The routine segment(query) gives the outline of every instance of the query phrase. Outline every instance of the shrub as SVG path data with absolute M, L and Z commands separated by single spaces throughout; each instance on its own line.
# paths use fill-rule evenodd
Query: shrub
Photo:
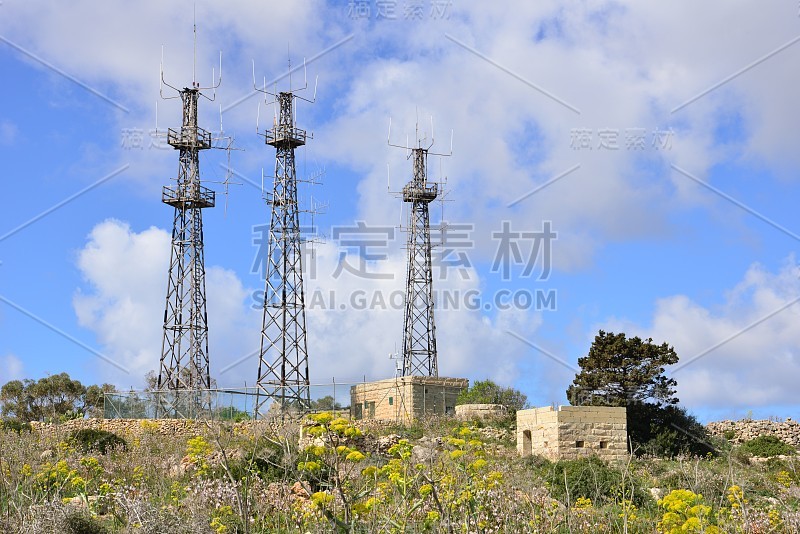
M 604 503 L 613 502 L 615 496 L 622 493 L 622 472 L 595 456 L 573 460 L 560 460 L 548 468 L 546 463 L 543 468 L 548 470 L 542 474 L 549 487 L 552 496 L 566 504 L 568 491 L 570 502 L 574 503 L 577 499 L 582 498 L 590 499 L 594 503 Z M 634 504 L 643 505 L 648 499 L 637 483 L 633 498 Z M 630 488 L 625 487 L 625 494 L 630 495 Z
M 790 445 L 784 442 L 777 437 L 772 435 L 763 435 L 746 442 L 741 445 L 739 449 L 743 452 L 753 456 L 770 457 L 781 455 L 787 455 L 796 454 L 796 449 Z
M 665 511 L 658 525 L 658 532 L 665 534 L 680 534 L 684 532 L 704 532 L 710 534 L 716 534 L 720 532 L 719 528 L 711 524 L 712 514 L 712 507 L 704 503 L 702 495 L 683 489 L 672 491 L 657 503 Z
M 70 437 L 81 451 L 85 453 L 95 451 L 104 454 L 116 448 L 123 450 L 127 450 L 127 444 L 124 439 L 111 432 L 103 430 L 87 428 L 78 430 L 71 433 Z
M 660 406 L 653 404 L 641 403 L 627 406 L 627 414 L 628 434 L 637 454 L 651 454 L 657 456 L 670 458 L 683 454 L 699 456 L 718 455 L 714 440 L 705 427 L 683 408 L 675 406 Z
M 265 439 L 260 439 L 256 447 L 255 454 L 239 460 L 231 459 L 230 464 L 230 471 L 235 480 L 239 480 L 251 474 L 255 474 L 264 481 L 269 482 L 279 481 L 288 479 L 295 468 L 287 458 L 284 450 L 280 445 Z
M 32 430 L 31 424 L 28 422 L 21 421 L 17 419 L 6 419 L 1 421 L 0 422 L 0 429 L 6 430 L 13 431 L 19 434 L 24 431 L 31 432 Z
M 418 439 L 424 436 L 424 430 L 420 421 L 416 420 L 408 424 L 394 424 L 390 425 L 385 428 L 384 434 L 397 434 L 403 438 L 410 439 Z
M 65 530 L 67 534 L 105 534 L 108 532 L 106 528 L 96 520 L 89 516 L 81 513 L 77 513 L 66 516 L 65 520 Z
M 551 466 L 553 464 L 547 458 L 541 455 L 536 454 L 532 454 L 532 455 L 524 457 L 521 461 L 523 465 L 527 468 L 534 470 L 542 470 Z

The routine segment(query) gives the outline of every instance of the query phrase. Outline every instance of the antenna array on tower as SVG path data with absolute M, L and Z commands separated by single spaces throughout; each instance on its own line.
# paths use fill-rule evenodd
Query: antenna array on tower
M 410 147 L 407 141 L 405 146 L 391 143 L 391 118 L 387 143 L 392 146 L 407 150 L 407 158 L 413 161 L 412 178 L 401 190 L 402 201 L 410 205 L 407 227 L 407 267 L 402 357 L 402 376 L 438 376 L 438 361 L 434 312 L 429 204 L 441 194 L 437 183 L 427 181 L 427 161 L 428 155 L 448 156 L 452 154 L 452 134 L 450 154 L 438 154 L 429 152 L 434 143 L 433 134 L 433 123 L 431 119 L 431 138 L 429 144 L 419 137 L 419 129 L 416 130 L 417 142 L 414 148 Z
M 274 115 L 272 128 L 263 133 L 266 143 L 276 149 L 275 169 L 272 192 L 267 198 L 271 211 L 261 338 L 254 417 L 259 418 L 267 415 L 267 410 L 275 406 L 279 409 L 273 414 L 283 417 L 289 413 L 301 413 L 310 410 L 310 390 L 304 288 L 302 262 L 302 243 L 298 201 L 295 149 L 305 145 L 306 140 L 313 137 L 296 126 L 295 107 L 297 98 L 313 103 L 316 95 L 310 100 L 298 96 L 296 92 L 307 88 L 307 81 L 302 89 L 292 90 L 291 83 L 288 91 L 267 91 L 266 83 L 260 88 L 256 86 L 254 73 L 254 88 L 271 97 L 277 109 Z
M 201 96 L 214 101 L 216 88 L 221 84 L 221 52 L 219 77 L 213 70 L 211 86 L 203 87 L 193 78 L 191 86 L 179 89 L 167 83 L 163 77 L 163 52 L 160 72 L 161 96 L 165 99 L 180 99 L 182 104 L 182 123 L 180 128 L 169 128 L 166 133 L 167 144 L 179 151 L 179 167 L 175 184 L 162 187 L 162 202 L 172 207 L 174 215 L 160 363 L 157 385 L 160 396 L 158 406 L 159 416 L 183 417 L 190 416 L 209 404 L 205 393 L 211 386 L 206 299 L 202 209 L 215 207 L 215 192 L 201 184 L 199 158 L 200 151 L 214 148 L 212 134 L 198 125 L 198 103 Z M 164 96 L 164 86 L 176 92 L 174 96 Z M 161 395 L 162 391 L 173 391 L 173 394 Z M 208 96 L 204 91 L 211 91 L 213 96 Z

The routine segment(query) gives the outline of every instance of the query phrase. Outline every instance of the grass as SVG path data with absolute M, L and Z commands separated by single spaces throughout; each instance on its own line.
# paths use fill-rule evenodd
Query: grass
M 207 427 L 196 438 L 169 438 L 147 430 L 123 436 L 128 448 L 112 447 L 104 453 L 79 447 L 66 431 L 42 433 L 0 429 L 0 531 L 69 534 L 75 532 L 139 533 L 176 532 L 181 533 L 352 532 L 650 532 L 667 531 L 665 504 L 688 498 L 709 508 L 701 518 L 679 517 L 674 521 L 695 521 L 725 532 L 800 532 L 800 461 L 794 456 L 749 463 L 747 455 L 735 448 L 718 457 L 633 458 L 625 465 L 609 465 L 595 458 L 554 462 L 541 457 L 518 458 L 513 440 L 487 440 L 480 437 L 491 422 L 475 425 L 443 419 L 420 422 L 410 427 L 375 427 L 360 432 L 345 420 L 319 413 L 304 429 L 301 449 L 299 425 L 278 429 L 257 425 Z M 398 435 L 388 453 L 368 449 L 373 442 L 362 434 Z M 426 446 L 415 451 L 415 444 L 423 438 Z M 508 421 L 496 425 L 507 430 Z

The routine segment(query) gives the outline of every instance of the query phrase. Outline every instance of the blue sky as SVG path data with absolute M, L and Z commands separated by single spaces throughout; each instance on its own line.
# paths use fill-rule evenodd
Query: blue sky
M 260 190 L 262 168 L 269 188 L 275 153 L 256 134 L 256 115 L 263 129 L 273 113 L 252 91 L 252 71 L 286 89 L 288 56 L 296 68 L 306 57 L 310 85 L 319 76 L 316 104 L 298 103 L 298 124 L 315 135 L 297 155 L 298 173 L 306 177 L 324 170 L 320 186 L 301 186 L 301 201 L 328 205 L 313 221 L 326 238 L 313 247 L 315 276 L 307 275 L 308 295 L 334 295 L 335 309 L 309 309 L 308 322 L 312 383 L 391 377 L 395 365 L 387 356 L 400 345 L 403 311 L 379 304 L 404 287 L 403 235 L 396 228 L 406 214 L 393 194 L 410 178 L 410 163 L 386 142 L 390 116 L 394 143 L 430 134 L 432 116 L 436 150 L 448 153 L 453 130 L 453 157 L 430 159 L 429 177 L 447 180 L 448 202 L 432 206 L 432 220 L 467 225 L 468 234 L 456 248 L 470 260 L 465 276 L 451 268 L 435 287 L 451 296 L 480 295 L 483 304 L 499 295 L 556 294 L 555 310 L 524 306 L 447 309 L 436 314 L 441 374 L 479 379 L 488 377 L 523 390 L 535 406 L 563 402 L 577 362 L 599 329 L 623 332 L 673 344 L 685 366 L 674 372 L 681 401 L 703 420 L 747 416 L 795 417 L 800 396 L 800 302 L 796 200 L 800 195 L 796 133 L 800 21 L 796 3 L 678 2 L 655 6 L 632 2 L 519 3 L 498 7 L 482 2 L 397 1 L 389 2 L 197 3 L 197 78 L 207 85 L 223 51 L 223 77 L 214 102 L 201 101 L 200 126 L 235 136 L 231 165 L 237 182 L 224 197 L 225 151 L 203 153 L 200 173 L 218 195 L 217 207 L 204 212 L 212 373 L 220 384 L 234 386 L 255 381 L 257 359 L 244 357 L 258 347 L 260 274 L 251 269 L 258 251 L 253 228 L 269 221 Z M 175 127 L 181 118 L 175 100 L 160 101 L 158 71 L 163 45 L 165 77 L 174 85 L 187 85 L 192 77 L 192 3 L 75 2 L 63 5 L 5 0 L 0 6 L 0 65 L 7 81 L 0 87 L 0 164 L 5 200 L 0 230 L 0 381 L 65 371 L 87 383 L 108 381 L 120 387 L 141 387 L 144 373 L 158 366 L 172 212 L 160 202 L 160 190 L 177 174 L 177 152 L 151 145 L 153 128 Z M 504 220 L 515 232 L 537 232 L 549 220 L 555 233 L 549 276 L 541 281 L 542 257 L 529 276 L 513 261 L 508 281 L 492 269 Z M 365 268 L 388 278 L 333 274 L 343 252 L 349 265 L 358 265 L 357 249 L 343 247 L 333 228 L 355 227 L 358 221 L 396 236 L 369 252 L 384 256 Z M 532 240 L 517 242 L 527 262 Z M 291 75 L 294 87 L 302 83 L 303 68 Z M 368 310 L 359 304 L 362 298 L 379 303 Z

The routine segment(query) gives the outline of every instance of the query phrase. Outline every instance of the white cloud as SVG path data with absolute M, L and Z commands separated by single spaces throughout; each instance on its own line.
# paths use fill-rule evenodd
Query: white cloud
M 169 251 L 169 234 L 155 227 L 138 233 L 122 222 L 110 220 L 97 225 L 90 234 L 87 244 L 79 253 L 78 265 L 88 287 L 78 290 L 74 298 L 74 307 L 81 325 L 94 331 L 105 354 L 132 370 L 127 377 L 110 367 L 101 371 L 119 386 L 140 386 L 144 372 L 158 367 L 161 343 L 163 303 Z M 318 277 L 307 276 L 306 299 L 308 304 L 309 362 L 312 383 L 351 382 L 393 376 L 394 367 L 387 355 L 396 351 L 402 337 L 403 312 L 401 299 L 404 287 L 405 257 L 400 253 L 369 266 L 370 272 L 393 275 L 390 279 L 369 279 L 343 273 L 339 278 L 332 277 L 339 257 L 337 248 L 330 243 L 316 247 L 315 260 Z M 481 286 L 473 270 L 466 281 L 457 277 L 435 284 L 438 290 L 461 296 L 458 309 L 440 310 L 436 315 L 440 375 L 478 378 L 491 377 L 504 383 L 511 383 L 517 376 L 520 353 L 504 332 L 508 328 L 528 336 L 539 326 L 540 318 L 524 310 L 502 310 L 492 321 L 478 309 L 466 309 L 463 304 L 466 291 L 477 292 Z M 207 270 L 207 292 L 211 369 L 221 386 L 253 385 L 257 372 L 261 308 L 258 299 L 263 293 L 245 287 L 233 272 L 211 265 Z M 348 255 L 348 262 L 355 265 L 359 261 Z
M 12 380 L 16 380 L 24 378 L 23 373 L 23 363 L 18 357 L 13 354 L 7 354 L 0 357 L 0 385 L 4 384 Z
M 672 161 L 702 179 L 721 161 L 739 157 L 774 170 L 796 167 L 800 157 L 791 140 L 797 103 L 792 92 L 800 73 L 789 66 L 800 47 L 795 44 L 672 114 L 675 108 L 796 36 L 796 5 L 785 3 L 754 4 L 721 1 L 702 3 L 591 2 L 564 7 L 559 2 L 533 2 L 500 9 L 486 2 L 452 4 L 449 18 L 362 24 L 347 17 L 345 3 L 296 2 L 273 6 L 242 2 L 198 6 L 200 79 L 206 79 L 219 47 L 225 51 L 225 79 L 219 98 L 224 104 L 251 91 L 251 58 L 256 58 L 259 73 L 283 73 L 287 41 L 299 55 L 313 55 L 356 29 L 356 38 L 313 64 L 311 72 L 320 72 L 321 89 L 317 106 L 305 111 L 316 137 L 310 149 L 315 158 L 349 168 L 358 177 L 356 216 L 374 224 L 396 224 L 400 203 L 386 193 L 386 161 L 391 162 L 392 186 L 397 190 L 411 173 L 407 162 L 384 143 L 389 115 L 399 140 L 413 131 L 416 106 L 426 127 L 429 113 L 436 119 L 438 148 L 446 149 L 449 128 L 455 129 L 455 155 L 442 163 L 451 190 L 448 219 L 476 223 L 476 255 L 486 260 L 494 248 L 489 237 L 502 220 L 512 220 L 515 228 L 539 228 L 542 218 L 551 220 L 560 237 L 554 255 L 555 269 L 590 268 L 594 253 L 610 243 L 661 237 L 675 230 L 674 208 L 722 201 L 668 168 Z M 4 35 L 131 107 L 132 113 L 117 118 L 120 128 L 150 129 L 158 85 L 156 66 L 164 42 L 168 78 L 186 82 L 191 76 L 191 12 L 183 4 L 81 1 L 56 6 L 39 2 L 7 3 L 0 26 Z M 76 296 L 75 306 L 82 324 L 95 330 L 104 346 L 138 369 L 152 368 L 158 353 L 168 237 L 161 229 L 136 233 L 116 225 L 94 234 L 81 255 L 81 268 L 91 289 Z M 396 311 L 309 311 L 313 376 L 347 374 L 382 376 L 385 356 L 399 339 L 402 315 Z M 510 349 L 500 349 L 500 364 L 490 366 L 483 355 L 508 345 L 499 334 L 508 320 L 536 329 L 536 318 L 506 313 L 489 322 L 481 313 L 444 312 L 439 315 L 443 374 L 489 371 L 513 377 L 516 359 Z M 771 277 L 750 284 L 749 304 L 710 310 L 682 296 L 660 301 L 654 327 L 682 341 L 681 354 L 697 352 L 769 309 Z M 248 291 L 231 271 L 209 267 L 209 306 L 212 348 L 221 361 L 258 347 L 250 330 L 258 313 L 245 310 Z M 672 150 L 638 152 L 625 149 L 626 128 L 674 128 Z M 576 150 L 569 143 L 574 128 L 601 129 L 619 130 L 621 148 L 614 151 Z M 170 175 L 175 165 L 172 153 L 127 152 L 113 156 L 139 164 L 137 176 Z M 580 109 L 580 116 L 446 38 L 446 32 L 519 76 Z M 226 129 L 245 135 L 253 129 L 255 99 L 226 112 Z M 693 365 L 695 379 L 682 379 L 683 397 L 694 403 L 716 400 L 702 394 L 702 362 L 714 362 L 714 352 Z M 318 288 L 350 294 L 365 287 L 376 290 L 384 286 L 363 281 L 321 280 Z M 581 168 L 509 210 L 507 204 L 576 164 Z M 264 155 L 250 151 L 233 163 L 239 170 L 256 172 Z M 161 126 L 176 124 L 177 106 L 161 105 Z M 772 385 L 749 393 L 747 401 L 779 397 Z M 201 124 L 216 125 L 216 106 L 201 107 Z M 157 260 L 139 271 L 134 250 L 141 249 Z M 393 256 L 384 268 L 403 273 L 403 256 Z M 336 252 L 320 246 L 319 254 L 331 266 Z M 104 238 L 102 231 L 118 232 L 125 246 Z M 231 375 L 243 379 L 251 375 L 243 363 Z M 708 328 L 684 324 L 681 313 Z M 439 177 L 439 161 L 431 160 L 432 177 Z M 735 341 L 741 343 L 765 324 Z M 727 129 L 733 139 L 720 139 Z
M 369 272 L 392 277 L 387 279 L 370 279 L 344 273 L 337 279 L 326 276 L 308 282 L 308 294 L 328 295 L 333 291 L 337 309 L 310 309 L 308 316 L 310 361 L 313 367 L 313 380 L 329 381 L 334 375 L 338 380 L 355 381 L 385 378 L 393 375 L 395 363 L 389 360 L 388 355 L 402 352 L 403 315 L 402 297 L 405 289 L 405 255 L 400 251 L 390 255 L 386 260 L 369 266 Z M 511 383 L 519 374 L 518 364 L 521 352 L 515 348 L 504 331 L 511 328 L 530 336 L 538 327 L 542 319 L 528 312 L 519 310 L 501 310 L 494 319 L 487 318 L 481 310 L 469 305 L 470 298 L 480 293 L 481 284 L 475 272 L 470 270 L 468 280 L 449 275 L 446 280 L 434 280 L 434 288 L 439 294 L 439 304 L 435 312 L 439 372 L 441 376 L 479 378 L 490 377 L 503 383 Z M 330 243 L 317 248 L 317 270 L 322 273 L 334 273 L 338 259 L 338 249 Z M 445 292 L 459 303 L 443 310 Z M 492 296 L 481 293 L 484 302 Z M 352 256 L 348 256 L 347 262 L 357 262 Z
M 779 311 L 800 294 L 800 280 L 794 258 L 790 257 L 778 272 L 773 273 L 756 264 L 749 269 L 741 282 L 734 287 L 719 306 L 704 306 L 681 294 L 659 300 L 650 326 L 636 325 L 633 321 L 611 320 L 605 323 L 605 329 L 652 338 L 657 342 L 665 341 L 674 346 L 680 358 L 678 366 L 686 366 L 672 374 L 678 383 L 678 395 L 682 403 L 693 409 L 739 411 L 756 410 L 771 406 L 790 406 L 800 404 L 800 391 L 797 387 L 800 371 L 800 333 L 796 327 L 800 318 L 800 303 Z
M 448 217 L 474 221 L 483 236 L 477 252 L 490 254 L 489 234 L 502 219 L 512 219 L 521 227 L 538 226 L 540 219 L 552 219 L 562 238 L 555 266 L 564 270 L 590 267 L 594 251 L 610 242 L 663 236 L 670 231 L 669 209 L 684 204 L 713 202 L 700 187 L 668 169 L 673 161 L 702 179 L 722 156 L 749 158 L 778 170 L 799 162 L 791 141 L 793 94 L 799 74 L 786 66 L 800 44 L 786 49 L 676 112 L 670 111 L 795 37 L 796 8 L 779 2 L 763 6 L 718 1 L 691 8 L 692 17 L 681 4 L 590 2 L 565 8 L 558 2 L 539 2 L 500 9 L 476 3 L 452 4 L 445 18 L 360 24 L 342 3 L 298 2 L 267 8 L 246 1 L 198 6 L 198 72 L 207 78 L 218 48 L 225 50 L 225 80 L 218 99 L 223 105 L 252 92 L 250 59 L 257 59 L 259 73 L 283 73 L 287 41 L 298 56 L 312 56 L 356 30 L 356 38 L 312 64 L 322 83 L 318 105 L 305 110 L 317 135 L 310 151 L 323 161 L 343 164 L 360 172 L 358 215 L 375 224 L 394 219 L 397 203 L 384 192 L 386 162 L 391 160 L 395 186 L 404 183 L 409 171 L 385 145 L 387 118 L 393 116 L 398 137 L 413 133 L 414 110 L 418 107 L 426 129 L 428 113 L 437 119 L 439 149 L 446 149 L 449 128 L 455 129 L 455 157 L 443 163 L 452 191 Z M 133 113 L 119 117 L 119 127 L 150 131 L 158 88 L 156 66 L 164 43 L 169 79 L 183 81 L 191 78 L 191 10 L 180 4 L 106 2 L 100 8 L 90 1 L 53 6 L 36 1 L 5 4 L 2 33 L 74 75 L 123 100 Z M 598 129 L 619 130 L 621 150 L 573 150 L 569 135 L 574 128 L 591 128 L 596 144 Z M 174 159 L 148 152 L 123 151 L 117 157 L 136 166 L 139 176 L 154 176 L 172 170 Z M 226 113 L 226 130 L 251 133 L 257 100 L 252 99 Z M 505 205 L 579 162 L 581 169 L 511 209 Z M 627 128 L 646 128 L 648 145 L 644 153 L 625 149 L 624 135 Z M 653 128 L 674 128 L 673 149 L 656 152 L 649 143 Z M 738 139 L 721 142 L 717 130 L 732 117 L 742 117 Z M 262 156 L 243 153 L 234 164 L 239 170 L 256 172 Z M 162 102 L 161 125 L 174 124 L 178 107 Z M 201 123 L 217 125 L 217 105 L 203 105 Z M 534 84 L 579 109 L 578 115 L 529 85 Z M 492 60 L 481 59 L 444 36 L 448 34 Z M 530 84 L 515 78 L 491 63 L 496 62 Z
M 140 385 L 145 371 L 157 369 L 161 343 L 161 330 L 170 247 L 170 236 L 162 230 L 152 227 L 139 233 L 133 232 L 127 224 L 114 220 L 108 220 L 95 226 L 88 237 L 88 243 L 78 254 L 78 267 L 88 287 L 76 292 L 73 303 L 80 325 L 94 331 L 105 355 L 131 371 L 129 376 L 108 365 L 98 369 L 106 378 L 123 387 Z

